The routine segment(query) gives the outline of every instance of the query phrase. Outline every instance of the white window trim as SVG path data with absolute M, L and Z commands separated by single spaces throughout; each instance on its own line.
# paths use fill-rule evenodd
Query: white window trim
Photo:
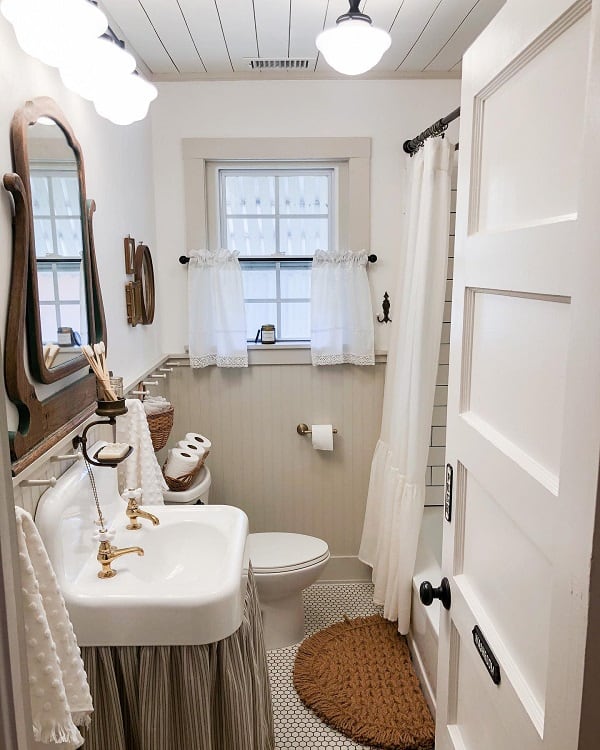
M 182 140 L 184 168 L 187 250 L 209 248 L 209 225 L 207 167 L 210 162 L 238 161 L 335 162 L 340 166 L 339 187 L 340 193 L 339 198 L 340 210 L 347 209 L 339 217 L 340 230 L 339 245 L 340 249 L 369 250 L 370 242 L 370 172 L 371 138 L 365 138 L 191 138 Z M 343 175 L 344 164 L 348 175 Z
M 186 255 L 192 249 L 219 249 L 210 245 L 218 235 L 218 227 L 209 227 L 215 212 L 209 210 L 209 201 L 218 200 L 216 196 L 209 197 L 209 181 L 207 172 L 212 162 L 275 161 L 308 163 L 321 162 L 335 163 L 338 167 L 338 248 L 357 251 L 370 249 L 370 175 L 371 139 L 367 137 L 346 138 L 342 137 L 307 138 L 183 138 L 182 143 L 184 174 L 186 225 Z M 257 345 L 256 349 L 249 344 L 250 364 L 275 363 L 275 359 L 283 358 L 286 362 L 304 364 L 309 352 L 305 354 L 297 350 L 310 349 L 310 342 L 300 342 L 291 345 L 287 342 L 286 351 L 278 345 Z

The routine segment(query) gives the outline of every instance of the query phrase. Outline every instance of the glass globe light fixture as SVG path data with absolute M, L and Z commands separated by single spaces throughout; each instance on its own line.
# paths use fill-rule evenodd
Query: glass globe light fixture
M 316 46 L 324 56 L 327 63 L 337 71 L 346 75 L 358 75 L 369 70 L 377 64 L 391 44 L 391 37 L 387 32 L 372 25 L 372 20 L 368 15 L 361 13 L 358 7 L 360 0 L 349 0 L 349 12 L 337 18 L 336 26 L 320 33 L 316 39 Z
M 108 26 L 107 18 L 103 12 L 87 0 L 2 0 L 0 11 L 13 25 L 18 42 L 26 53 L 37 58 L 46 64 L 57 67 L 79 47 L 104 33 Z
M 136 66 L 135 58 L 107 34 L 105 34 L 75 51 L 59 68 L 61 78 L 65 86 L 89 101 L 102 97 L 106 89 L 112 89 L 116 77 L 125 77 L 134 71 Z
M 157 97 L 157 90 L 155 86 L 144 79 L 135 72 L 126 76 L 113 78 L 113 87 L 108 87 L 102 95 L 94 99 L 94 106 L 99 115 L 118 125 L 128 125 L 143 119 L 147 115 L 150 103 Z

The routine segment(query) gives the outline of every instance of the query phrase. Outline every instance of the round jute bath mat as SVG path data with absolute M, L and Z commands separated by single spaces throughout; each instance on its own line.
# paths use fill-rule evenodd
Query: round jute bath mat
M 411 661 L 405 638 L 399 635 L 395 624 L 376 615 L 337 623 L 304 640 L 298 650 L 294 668 L 294 686 L 304 704 L 311 709 L 326 723 L 359 743 L 395 750 L 431 750 L 434 746 L 434 724 Z

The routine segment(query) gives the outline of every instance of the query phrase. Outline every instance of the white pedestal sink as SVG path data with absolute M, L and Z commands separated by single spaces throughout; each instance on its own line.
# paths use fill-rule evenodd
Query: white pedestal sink
M 126 504 L 118 494 L 116 469 L 92 467 L 106 526 L 116 533 L 110 542 L 118 548 L 136 546 L 144 548 L 144 556 L 129 554 L 118 558 L 111 565 L 118 575 L 108 579 L 97 578 L 100 565 L 96 559 L 99 542 L 94 537 L 98 530 L 97 513 L 89 478 L 81 460 L 74 465 L 41 497 L 35 519 L 57 576 L 80 646 L 122 645 L 185 645 L 210 643 L 230 636 L 241 625 L 246 587 L 248 521 L 244 512 L 232 506 L 153 506 L 146 508 L 160 518 L 160 526 L 154 526 L 143 518 L 141 530 L 127 530 Z

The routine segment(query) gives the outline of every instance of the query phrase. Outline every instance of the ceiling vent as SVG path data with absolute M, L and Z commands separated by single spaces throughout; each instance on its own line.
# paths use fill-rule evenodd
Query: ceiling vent
M 265 70 L 269 69 L 290 70 L 297 70 L 308 69 L 311 62 L 310 58 L 265 58 L 258 57 L 254 58 L 247 58 L 250 68 L 254 70 Z

